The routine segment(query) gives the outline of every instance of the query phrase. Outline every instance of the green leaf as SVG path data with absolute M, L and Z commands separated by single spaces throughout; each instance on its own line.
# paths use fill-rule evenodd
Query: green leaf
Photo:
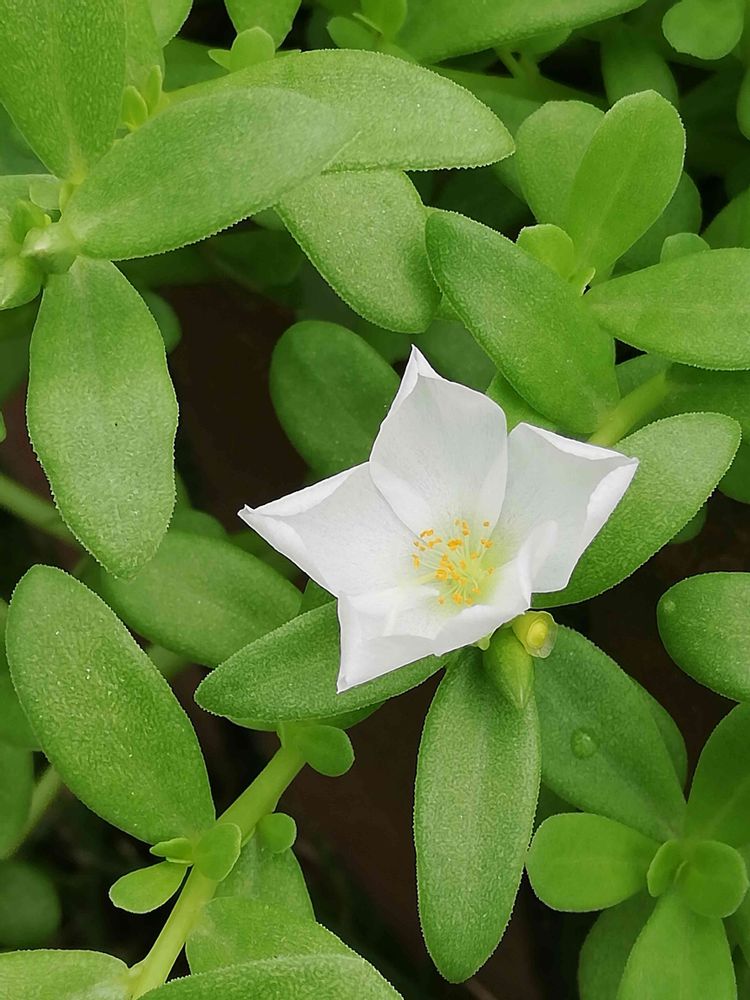
M 186 865 L 165 861 L 158 864 L 136 870 L 123 876 L 114 883 L 109 891 L 109 897 L 114 906 L 132 913 L 148 913 L 162 906 L 177 892 L 185 877 Z
M 464 0 L 459 5 L 453 0 L 410 0 L 406 24 L 398 37 L 399 44 L 421 61 L 437 62 L 449 57 L 528 39 L 534 36 L 594 23 L 639 6 L 639 0 L 566 0 L 565 4 L 556 0 L 535 0 L 532 6 L 523 0 L 506 0 L 502 4 L 488 3 L 483 0 Z
M 736 994 L 731 955 L 725 932 L 720 920 L 697 915 L 687 908 L 676 894 L 668 894 L 661 898 L 638 938 L 627 961 L 617 1000 L 707 1000 L 735 1000 Z
M 643 350 L 656 353 L 672 360 L 703 368 L 729 370 L 750 368 L 750 347 L 747 336 L 748 309 L 747 300 L 750 293 L 750 251 L 740 248 L 719 250 L 685 256 L 619 277 L 594 287 L 584 298 L 596 318 L 613 336 Z
M 513 141 L 500 120 L 468 91 L 449 80 L 425 68 L 379 52 L 321 49 L 277 58 L 201 86 L 195 93 L 230 87 L 268 87 L 294 91 L 328 105 L 350 122 L 358 134 L 335 158 L 336 169 L 380 169 L 427 170 L 464 166 L 482 166 L 505 158 L 513 151 Z
M 535 688 L 542 735 L 542 765 L 544 782 L 564 800 L 581 809 L 614 819 L 660 841 L 680 831 L 686 806 L 670 757 L 643 696 L 619 666 L 580 634 L 561 627 L 554 650 L 546 660 L 537 661 Z
M 189 14 L 192 4 L 192 0 L 150 0 L 152 15 L 157 36 L 159 41 L 162 46 L 166 45 L 178 32 Z
M 691 413 L 671 417 L 651 424 L 619 442 L 618 451 L 639 459 L 639 466 L 631 485 L 608 521 L 581 558 L 567 587 L 555 594 L 538 596 L 534 602 L 541 608 L 579 602 L 613 587 L 631 574 L 672 538 L 700 509 L 728 468 L 739 444 L 739 427 L 733 419 L 714 413 Z
M 282 199 L 275 208 L 289 231 L 328 283 L 349 306 L 368 320 L 389 330 L 416 333 L 428 327 L 438 307 L 441 296 L 431 274 L 425 247 L 426 211 L 413 184 L 404 174 L 396 171 L 343 171 L 323 174 L 298 187 Z
M 719 484 L 720 491 L 729 497 L 743 503 L 750 503 L 750 446 L 742 441 L 732 464 Z
M 54 885 L 43 871 L 28 862 L 9 860 L 0 862 L 0 945 L 8 949 L 32 948 L 44 943 L 54 934 L 60 924 L 61 912 L 60 903 Z
M 265 563 L 224 540 L 171 530 L 164 539 L 154 558 L 131 580 L 119 580 L 102 572 L 100 576 L 100 594 L 129 626 L 145 637 L 198 663 L 214 666 L 247 644 L 292 618 L 299 610 L 301 595 L 298 589 Z
M 355 958 L 355 954 L 333 934 L 315 921 L 294 916 L 281 907 L 240 897 L 215 899 L 207 904 L 187 942 L 187 953 L 192 974 L 268 959 L 322 955 L 342 955 Z
M 153 556 L 169 524 L 174 501 L 173 444 L 177 420 L 177 406 L 165 359 L 163 341 L 150 311 L 113 264 L 79 258 L 67 274 L 50 275 L 32 338 L 27 413 L 29 433 L 65 521 L 82 544 L 114 575 L 131 575 Z
M 196 869 L 212 881 L 221 882 L 228 876 L 237 861 L 240 854 L 242 841 L 242 831 L 236 824 L 227 822 L 219 822 L 204 834 L 196 846 L 194 856 Z
M 169 861 L 177 862 L 184 865 L 193 863 L 194 857 L 194 844 L 186 838 L 182 837 L 179 837 L 159 842 L 151 847 L 149 853 Z
M 631 271 L 640 269 L 658 263 L 664 241 L 670 235 L 688 232 L 696 233 L 700 227 L 702 214 L 700 195 L 695 184 L 687 174 L 683 173 L 671 200 L 661 215 L 646 232 L 621 258 L 618 264 L 618 269 Z
M 613 23 L 602 39 L 601 48 L 601 65 L 607 99 L 611 104 L 628 95 L 649 90 L 654 91 L 677 106 L 678 100 L 678 88 L 668 63 L 652 40 L 635 28 L 621 21 Z
M 579 101 L 549 101 L 527 118 L 519 128 L 517 136 L 517 151 L 514 158 L 524 196 L 537 220 L 542 223 L 550 223 L 564 228 L 567 223 L 572 186 L 583 156 L 594 134 L 604 117 L 603 112 L 592 105 Z
M 600 914 L 587 936 L 580 951 L 578 974 L 580 1000 L 617 1000 L 618 989 L 629 954 L 646 921 L 653 910 L 654 904 L 650 897 L 644 894 L 640 894 Z
M 685 148 L 685 135 L 679 116 L 671 103 L 653 91 L 623 97 L 607 113 L 598 126 L 581 160 L 572 185 L 566 229 L 574 242 L 580 266 L 595 268 L 597 274 L 604 274 L 657 220 L 672 198 L 681 175 Z
M 0 17 L 3 58 L 0 64 L 0 99 L 33 150 L 51 171 L 60 177 L 80 182 L 91 165 L 112 145 L 119 120 L 124 82 L 126 37 L 123 1 L 80 0 L 74 7 L 51 0 L 0 0 Z
M 539 734 L 533 698 L 522 713 L 496 693 L 481 667 L 479 650 L 467 648 L 442 681 L 425 721 L 417 767 L 414 822 L 420 919 L 427 947 L 441 974 L 451 982 L 461 982 L 474 974 L 496 948 L 511 914 L 532 829 L 539 787 Z
M 205 766 L 193 729 L 166 682 L 109 608 L 83 585 L 58 569 L 37 565 L 28 571 L 16 588 L 9 612 L 6 641 L 13 679 L 21 701 L 47 756 L 60 774 L 65 785 L 90 808 L 114 825 L 151 844 L 179 836 L 192 836 L 211 825 L 214 813 Z
M 0 858 L 14 850 L 22 834 L 28 817 L 34 783 L 32 754 L 28 751 L 0 743 Z
M 659 846 L 657 842 L 616 821 L 590 813 L 569 813 L 550 817 L 541 824 L 534 837 L 525 863 L 534 892 L 548 906 L 557 910 L 580 912 L 609 908 L 644 890 L 648 868 Z
M 300 0 L 226 0 L 227 11 L 238 34 L 244 30 L 259 26 L 271 35 L 277 48 L 281 45 L 290 30 L 300 4 Z
M 585 433 L 594 429 L 617 398 L 612 342 L 599 331 L 574 288 L 500 234 L 466 218 L 451 213 L 433 212 L 427 221 L 427 247 L 433 272 L 452 308 L 515 389 L 534 408 L 573 431 Z
M 5 651 L 5 626 L 7 615 L 7 606 L 0 600 L 0 744 L 8 744 L 12 747 L 27 750 L 38 749 L 38 744 L 16 694 L 11 679 Z
M 750 188 L 747 188 L 729 202 L 712 220 L 704 232 L 705 238 L 713 248 L 744 247 L 750 246 Z
M 387 38 L 393 38 L 403 25 L 407 12 L 407 0 L 361 0 L 363 14 L 380 29 L 381 33 Z
M 305 1000 L 349 1000 L 355 996 L 360 1000 L 398 1000 L 399 995 L 380 975 L 375 969 L 357 956 L 321 955 L 271 959 L 221 969 L 174 981 L 151 992 L 149 1000 L 205 1000 L 209 997 L 219 997 L 223 1000 L 247 1000 L 250 996 L 266 1000 Z
M 678 871 L 684 860 L 684 845 L 680 840 L 670 839 L 662 844 L 652 860 L 647 875 L 647 885 L 650 895 L 655 898 L 664 894 L 673 884 Z
M 745 4 L 740 0 L 681 0 L 665 13 L 662 24 L 665 37 L 675 50 L 706 60 L 716 60 L 728 55 L 740 41 L 744 26 Z
M 749 883 L 744 859 L 738 851 L 728 845 L 715 841 L 700 841 L 686 849 L 685 862 L 678 872 L 676 882 L 677 889 L 684 902 L 696 913 L 709 917 L 725 918 L 736 911 L 745 897 Z
M 679 729 L 669 712 L 644 688 L 636 681 L 631 678 L 642 698 L 649 708 L 671 760 L 681 788 L 684 788 L 687 781 L 688 766 L 687 753 L 685 742 Z
M 688 232 L 671 234 L 665 240 L 661 251 L 660 262 L 664 263 L 694 253 L 702 252 L 710 249 L 708 244 L 699 234 Z
M 476 341 L 461 323 L 452 320 L 436 318 L 419 338 L 419 347 L 435 369 L 445 377 L 480 391 L 486 391 L 493 376 L 497 374 L 495 366 Z
M 257 826 L 257 833 L 264 847 L 272 853 L 277 854 L 290 850 L 293 846 L 297 835 L 297 828 L 293 817 L 283 813 L 274 812 L 261 818 Z
M 746 765 L 746 752 L 750 737 L 750 704 L 736 706 L 714 729 L 703 749 L 692 782 L 686 816 L 685 835 L 721 841 L 727 844 L 738 847 L 748 843 L 750 824 L 750 774 Z
M 203 681 L 196 693 L 196 701 L 208 711 L 234 718 L 266 719 L 279 721 L 324 718 L 376 704 L 416 687 L 443 666 L 446 658 L 428 657 L 340 694 L 336 693 L 336 681 L 340 664 L 339 631 L 335 604 L 330 602 L 295 618 L 236 653 Z
M 284 430 L 298 452 L 320 476 L 330 476 L 367 460 L 377 433 L 398 388 L 398 377 L 389 364 L 359 336 L 336 324 L 319 321 L 305 321 L 292 326 L 282 336 L 274 349 L 269 379 L 271 395 L 275 410 Z
M 145 107 L 147 116 L 153 104 L 160 94 L 164 63 L 161 45 L 156 33 L 152 12 L 152 0 L 124 0 L 126 27 L 126 83 L 137 90 Z
M 750 669 L 746 652 L 750 646 L 750 573 L 707 573 L 680 581 L 661 597 L 657 610 L 659 633 L 668 653 L 681 669 L 694 679 L 720 694 L 738 701 L 750 701 Z
M 332 725 L 319 725 L 288 726 L 284 728 L 284 742 L 294 747 L 309 766 L 319 773 L 329 777 L 335 777 L 345 774 L 354 763 L 354 752 L 349 738 L 345 731 Z
M 501 373 L 496 373 L 486 390 L 486 394 L 502 408 L 506 416 L 507 427 L 509 431 L 520 422 L 525 422 L 552 430 L 556 430 L 557 426 L 532 408 L 513 388 Z
M 552 224 L 542 224 L 524 228 L 520 232 L 516 241 L 517 245 L 543 263 L 563 279 L 567 281 L 572 278 L 575 268 L 575 248 L 570 238 L 565 231 Z
M 126 1000 L 131 994 L 128 968 L 123 962 L 109 955 L 86 951 L 19 951 L 0 954 L 0 995 L 27 1000 Z
M 296 919 L 314 920 L 314 912 L 301 870 L 294 853 L 290 850 L 275 854 L 255 834 L 243 847 L 239 858 L 229 876 L 217 887 L 216 897 L 242 897 L 253 900 L 257 904 L 282 908 Z
M 353 134 L 341 116 L 302 95 L 263 88 L 225 90 L 172 105 L 122 140 L 97 164 L 67 204 L 63 217 L 87 255 L 112 259 L 130 258 L 163 252 L 203 238 L 275 203 L 284 193 L 324 168 Z

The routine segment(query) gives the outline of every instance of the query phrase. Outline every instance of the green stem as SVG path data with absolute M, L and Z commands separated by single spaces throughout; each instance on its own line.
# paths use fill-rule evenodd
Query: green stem
M 62 787 L 62 781 L 59 775 L 51 765 L 44 772 L 36 784 L 32 793 L 30 806 L 26 821 L 16 840 L 6 850 L 1 857 L 9 857 L 16 853 L 29 835 L 33 830 Z
M 73 545 L 77 544 L 73 536 L 63 522 L 59 514 L 53 505 L 0 472 L 0 506 L 26 522 L 65 542 Z
M 32 831 L 63 786 L 62 780 L 57 772 L 52 766 L 48 766 L 36 784 L 32 794 L 31 804 L 23 834 L 24 839 Z
M 134 1000 L 165 983 L 204 905 L 212 899 L 218 884 L 194 869 L 189 876 L 171 913 L 147 957 L 132 970 L 135 976 L 130 997 Z M 243 843 L 251 836 L 259 820 L 275 808 L 279 798 L 305 764 L 299 753 L 290 748 L 282 747 L 253 782 L 219 818 L 218 822 L 232 822 L 241 828 Z
M 589 443 L 606 447 L 614 445 L 644 418 L 655 410 L 668 394 L 667 372 L 664 371 L 649 379 L 619 401 L 596 432 L 588 439 Z

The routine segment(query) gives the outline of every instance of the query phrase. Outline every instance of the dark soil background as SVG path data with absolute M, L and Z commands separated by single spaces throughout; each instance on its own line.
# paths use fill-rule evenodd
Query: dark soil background
M 305 770 L 282 803 L 296 817 L 300 831 L 297 848 L 320 920 L 367 957 L 411 1000 L 473 997 L 482 1000 L 565 1000 L 576 997 L 575 974 L 578 949 L 592 919 L 561 916 L 545 909 L 523 884 L 511 924 L 497 952 L 473 980 L 459 987 L 447 986 L 435 973 L 421 939 L 417 914 L 411 822 L 413 778 L 422 723 L 435 681 L 390 702 L 351 732 L 358 759 L 350 774 L 334 781 Z M 238 530 L 235 512 L 245 502 L 255 505 L 300 487 L 306 470 L 277 423 L 268 394 L 268 364 L 276 338 L 295 320 L 291 312 L 229 284 L 162 288 L 180 317 L 184 338 L 169 359 L 182 411 L 176 458 L 195 505 L 217 516 L 229 530 Z M 655 606 L 663 591 L 683 577 L 709 570 L 749 570 L 750 519 L 746 508 L 718 494 L 709 502 L 707 525 L 694 541 L 667 547 L 626 582 L 582 607 L 563 610 L 559 618 L 585 633 L 633 675 L 670 711 L 684 734 L 692 764 L 711 729 L 730 705 L 681 674 L 664 652 L 656 631 Z M 57 801 L 20 854 L 48 867 L 60 887 L 65 920 L 53 947 L 105 949 L 133 963 L 145 954 L 164 920 L 164 911 L 143 918 L 123 914 L 108 904 L 107 889 L 116 878 L 148 857 L 141 845 L 100 821 L 65 793 Z M 271 746 L 268 737 L 239 729 L 197 710 L 191 697 L 203 671 L 188 667 L 175 681 L 175 689 L 198 730 L 220 808 L 229 803 L 260 767 Z M 0 592 L 6 599 L 21 574 L 34 560 L 72 566 L 74 554 L 0 512 L 0 536 L 6 541 L 0 573 Z M 0 447 L 0 467 L 44 494 L 47 486 L 25 436 L 22 388 L 5 410 L 10 436 Z M 230 37 L 222 8 L 203 3 L 191 18 L 187 34 L 217 44 Z

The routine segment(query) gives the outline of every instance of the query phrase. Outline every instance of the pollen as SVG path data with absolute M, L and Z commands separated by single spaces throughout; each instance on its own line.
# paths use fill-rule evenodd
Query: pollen
M 481 600 L 497 565 L 497 554 L 490 555 L 494 541 L 464 517 L 453 518 L 450 532 L 442 536 L 432 527 L 422 530 L 412 542 L 414 549 L 411 554 L 413 569 L 419 571 L 419 581 L 437 586 L 438 593 L 437 601 L 442 607 L 448 603 L 458 609 L 472 606 Z M 482 521 L 482 529 L 488 529 L 490 521 Z

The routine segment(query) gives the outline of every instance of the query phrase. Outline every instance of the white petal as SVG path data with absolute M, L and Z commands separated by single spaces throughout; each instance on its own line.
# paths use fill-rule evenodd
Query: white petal
M 575 441 L 537 427 L 521 423 L 509 435 L 508 480 L 503 508 L 495 533 L 496 539 L 516 542 L 541 523 L 553 521 L 557 527 L 557 537 L 554 549 L 534 575 L 533 588 L 535 592 L 551 592 L 565 587 L 580 557 L 607 520 L 627 489 L 637 469 L 638 461 L 611 450 Z
M 255 509 L 245 506 L 239 516 L 280 552 L 287 556 L 314 580 L 337 596 L 393 586 L 413 570 L 411 562 L 413 536 L 394 514 L 372 482 L 367 465 L 363 464 L 285 497 Z
M 458 610 L 452 605 L 439 605 L 441 590 L 427 584 L 404 586 L 346 597 L 339 601 L 338 611 L 341 628 L 341 664 L 337 687 L 340 692 L 375 678 L 428 655 L 440 655 L 477 641 L 530 608 L 533 576 L 539 565 L 548 555 L 554 543 L 556 527 L 548 523 L 538 527 L 523 543 L 510 561 L 496 570 L 494 587 L 484 603 Z
M 418 350 L 413 349 L 398 393 L 374 443 L 370 461 L 370 470 L 374 482 L 401 520 L 416 533 L 429 528 L 444 532 L 458 518 L 481 522 L 487 519 L 493 527 L 501 509 L 505 487 L 507 460 L 507 438 L 505 417 L 501 408 L 483 394 L 441 378 L 428 364 Z

